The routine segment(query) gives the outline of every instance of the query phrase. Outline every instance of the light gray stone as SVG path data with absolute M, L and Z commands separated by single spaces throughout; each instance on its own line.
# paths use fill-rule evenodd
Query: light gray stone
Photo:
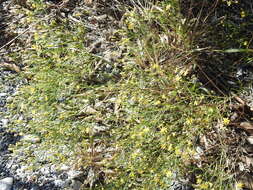
M 1 122 L 2 120 L 3 127 L 7 127 L 9 120 L 7 119 L 2 119 Z
M 83 175 L 83 172 L 74 170 L 71 170 L 67 172 L 68 178 L 71 179 L 78 178 Z
M 80 189 L 82 185 L 82 183 L 80 181 L 76 180 L 72 180 L 71 187 L 72 190 L 80 190 Z
M 58 179 L 54 181 L 54 183 L 56 186 L 64 188 L 66 186 L 66 182 L 65 182 L 62 180 Z
M 26 135 L 21 138 L 21 141 L 33 143 L 39 143 L 40 142 L 40 138 L 38 136 L 30 134 Z
M 8 95 L 7 93 L 0 93 L 0 97 L 4 97 Z
M 61 172 L 62 171 L 66 171 L 70 170 L 70 167 L 64 164 L 60 167 Z
M 0 181 L 0 190 L 11 190 L 12 188 L 13 182 L 13 178 L 11 177 L 7 177 L 1 180 Z

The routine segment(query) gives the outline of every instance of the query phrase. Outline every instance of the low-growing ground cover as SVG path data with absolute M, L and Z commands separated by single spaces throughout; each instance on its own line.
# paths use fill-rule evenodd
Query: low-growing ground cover
M 236 179 L 235 168 L 231 168 L 230 155 L 239 156 L 234 148 L 240 140 L 228 126 L 231 124 L 228 111 L 228 102 L 232 99 L 228 96 L 232 88 L 219 82 L 236 69 L 230 65 L 229 58 L 235 58 L 234 54 L 229 57 L 223 50 L 234 48 L 239 49 L 250 47 L 250 40 L 244 37 L 231 44 L 225 34 L 235 36 L 240 32 L 235 26 L 229 25 L 229 21 L 218 15 L 213 25 L 205 21 L 213 18 L 213 13 L 198 14 L 203 10 L 194 7 L 194 0 L 192 7 L 183 7 L 183 1 L 142 2 L 136 1 L 107 3 L 99 2 L 96 8 L 80 3 L 79 7 L 72 3 L 57 5 L 34 1 L 27 4 L 31 9 L 24 8 L 16 9 L 16 14 L 24 14 L 19 24 L 24 28 L 30 26 L 29 34 L 30 38 L 25 48 L 10 55 L 15 62 L 21 62 L 24 66 L 20 75 L 28 81 L 15 95 L 9 105 L 17 118 L 13 125 L 20 135 L 27 134 L 36 135 L 40 140 L 37 150 L 47 150 L 48 154 L 41 160 L 41 156 L 32 151 L 26 152 L 31 169 L 38 167 L 38 163 L 48 162 L 69 163 L 87 174 L 83 181 L 83 188 L 106 189 L 174 189 L 175 181 L 196 189 L 233 189 Z M 218 2 L 211 8 L 224 10 L 235 2 Z M 20 154 L 19 147 L 30 146 L 27 142 L 22 141 L 12 148 L 15 154 Z M 96 13 L 106 11 L 105 5 L 110 5 L 113 11 L 106 15 Z M 251 61 L 250 54 L 246 56 L 239 54 L 242 62 Z M 210 61 L 227 61 L 225 65 L 216 65 Z M 238 14 L 242 18 L 247 17 L 244 9 Z M 221 36 L 228 41 L 220 41 L 214 36 Z M 223 67 L 227 68 L 224 76 L 220 76 Z M 63 8 L 74 6 L 67 11 Z M 233 81 L 237 86 L 238 80 Z M 15 23 L 16 28 L 21 27 Z M 116 9 L 119 14 L 114 14 Z M 216 13 L 222 14 L 222 10 Z M 231 163 L 236 167 L 236 163 Z

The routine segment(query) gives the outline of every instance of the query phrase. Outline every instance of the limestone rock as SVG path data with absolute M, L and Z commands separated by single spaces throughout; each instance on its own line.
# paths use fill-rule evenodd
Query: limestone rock
M 21 138 L 21 141 L 33 143 L 39 143 L 40 142 L 40 138 L 38 136 L 30 134 L 26 135 Z
M 11 177 L 7 177 L 1 180 L 0 181 L 0 189 L 3 190 L 11 190 L 12 188 L 13 182 L 13 178 Z

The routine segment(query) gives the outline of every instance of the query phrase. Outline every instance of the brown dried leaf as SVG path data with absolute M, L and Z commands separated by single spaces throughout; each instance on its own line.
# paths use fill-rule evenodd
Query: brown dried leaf
M 210 147 L 210 143 L 208 141 L 206 136 L 204 135 L 200 137 L 200 144 L 207 149 Z
M 253 164 L 253 158 L 251 157 L 245 157 L 245 162 L 247 166 L 247 167 L 252 168 Z
M 240 128 L 244 129 L 244 130 L 252 135 L 253 135 L 253 124 L 249 122 L 243 122 L 240 124 Z
M 0 63 L 0 67 L 2 67 L 9 70 L 14 71 L 18 73 L 21 72 L 21 71 L 20 67 L 14 64 L 8 63 Z
M 243 148 L 243 152 L 249 154 L 253 154 L 253 149 L 252 145 L 245 145 Z

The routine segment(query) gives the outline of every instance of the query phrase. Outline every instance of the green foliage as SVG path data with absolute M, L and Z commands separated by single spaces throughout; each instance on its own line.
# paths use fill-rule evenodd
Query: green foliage
M 116 150 L 112 153 L 113 159 L 102 159 L 102 164 L 98 170 L 112 169 L 116 175 L 107 177 L 105 186 L 97 189 L 168 189 L 175 177 L 184 177 L 193 173 L 197 176 L 195 185 L 197 189 L 229 189 L 229 178 L 224 170 L 223 149 L 218 150 L 218 157 L 208 161 L 213 165 L 205 165 L 201 168 L 196 165 L 197 160 L 196 143 L 198 137 L 214 126 L 217 122 L 222 120 L 221 108 L 224 102 L 223 98 L 213 97 L 211 92 L 207 93 L 200 89 L 200 85 L 189 77 L 190 70 L 195 64 L 194 56 L 191 52 L 194 48 L 185 23 L 185 19 L 180 15 L 178 1 L 165 1 L 149 8 L 136 8 L 127 12 L 123 27 L 118 32 L 121 39 L 119 45 L 126 50 L 124 57 L 119 61 L 122 65 L 120 72 L 121 80 L 116 80 L 114 74 L 97 68 L 100 59 L 89 53 L 85 44 L 86 29 L 82 24 L 72 23 L 66 20 L 60 21 L 53 17 L 46 20 L 34 21 L 39 19 L 43 9 L 37 12 L 27 12 L 27 24 L 35 22 L 35 31 L 32 35 L 33 39 L 29 47 L 15 55 L 14 59 L 21 59 L 26 67 L 22 75 L 29 80 L 28 84 L 20 88 L 10 107 L 17 113 L 23 113 L 27 119 L 26 124 L 19 120 L 14 123 L 24 133 L 31 133 L 39 135 L 42 141 L 40 145 L 42 149 L 49 149 L 57 152 L 54 156 L 62 161 L 77 160 L 79 167 L 96 166 L 92 158 L 96 156 L 88 150 L 94 148 L 95 140 Z M 108 134 L 94 132 L 94 128 L 101 123 L 110 129 Z M 62 146 L 66 146 L 68 150 L 61 153 Z M 42 5 L 34 4 L 34 8 Z M 66 158 L 71 154 L 72 158 Z M 104 106 L 95 106 L 99 104 Z
M 116 128 L 112 131 L 117 140 L 117 146 L 121 152 L 115 161 L 118 173 L 118 178 L 111 182 L 116 189 L 168 189 L 176 174 L 179 176 L 189 176 L 190 173 L 200 169 L 196 188 L 201 189 L 224 189 L 227 183 L 226 174 L 222 165 L 213 159 L 212 161 L 216 164 L 197 169 L 193 162 L 197 154 L 194 141 L 199 136 L 212 128 L 215 123 L 222 117 L 219 111 L 219 104 L 225 100 L 217 99 L 210 103 L 210 96 L 202 92 L 199 88 L 197 83 L 193 82 L 186 77 L 188 70 L 186 69 L 194 63 L 190 54 L 190 40 L 187 36 L 184 29 L 184 20 L 178 15 L 173 14 L 172 19 L 168 14 L 168 9 L 171 12 L 177 12 L 177 7 L 167 2 L 159 5 L 159 9 L 147 9 L 142 12 L 134 11 L 127 13 L 126 28 L 122 34 L 125 38 L 122 39 L 122 43 L 129 49 L 130 56 L 133 56 L 133 62 L 124 62 L 126 71 L 122 74 L 125 79 L 117 88 L 119 89 L 119 94 L 117 102 L 118 113 L 117 118 L 119 124 L 125 126 Z M 162 41 L 165 39 L 169 39 L 168 43 Z M 206 169 L 210 172 L 208 174 L 204 173 Z M 159 25 L 152 25 L 152 23 L 159 23 Z
M 94 124 L 94 118 L 97 118 L 99 113 L 88 108 L 92 105 L 99 99 L 101 99 L 105 96 L 102 91 L 103 86 L 106 86 L 106 82 L 112 78 L 112 74 L 95 70 L 96 65 L 99 60 L 88 53 L 85 45 L 85 28 L 81 25 L 71 25 L 68 21 L 64 21 L 57 23 L 56 19 L 52 18 L 49 20 L 41 20 L 34 26 L 37 30 L 32 34 L 34 39 L 30 47 L 14 56 L 18 59 L 21 55 L 26 68 L 22 74 L 24 78 L 28 79 L 29 83 L 21 88 L 10 106 L 17 113 L 23 113 L 26 118 L 32 118 L 27 125 L 18 119 L 16 123 L 20 128 L 23 133 L 33 133 L 39 135 L 42 140 L 42 148 L 49 147 L 61 152 L 61 145 L 67 146 L 69 151 L 73 151 L 78 143 L 83 144 L 89 137 L 89 130 Z M 28 20 L 35 20 L 40 19 L 36 14 L 29 14 Z M 65 157 L 69 155 L 61 155 L 61 159 Z M 101 94 L 96 92 L 101 90 Z M 59 145 L 59 150 L 56 149 Z

